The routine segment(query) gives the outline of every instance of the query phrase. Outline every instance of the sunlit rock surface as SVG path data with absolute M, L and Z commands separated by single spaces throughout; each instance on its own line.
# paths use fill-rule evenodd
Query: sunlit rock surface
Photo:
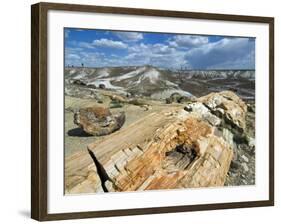
M 220 93 L 212 93 L 187 104 L 181 108 L 176 109 L 172 107 L 163 109 L 160 113 L 152 113 L 88 146 L 88 150 L 66 159 L 66 167 L 67 175 L 72 176 L 66 184 L 66 192 L 71 193 L 114 192 L 119 191 L 135 191 L 161 189 L 173 189 L 224 186 L 231 166 L 235 166 L 235 148 L 241 147 L 245 144 L 237 146 L 236 139 L 247 139 L 245 132 L 247 105 L 236 95 L 228 90 Z M 242 168 L 246 171 L 247 167 L 243 164 Z M 249 159 L 244 156 L 244 163 Z M 246 144 L 252 144 L 253 140 Z

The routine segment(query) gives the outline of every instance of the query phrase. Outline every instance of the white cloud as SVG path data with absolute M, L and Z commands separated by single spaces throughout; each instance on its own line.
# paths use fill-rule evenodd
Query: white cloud
M 254 41 L 252 41 L 248 38 L 224 38 L 216 42 L 206 44 L 201 46 L 197 48 L 194 48 L 188 51 L 186 55 L 186 59 L 189 60 L 194 68 L 201 68 L 214 69 L 218 68 L 223 69 L 229 69 L 254 68 L 255 64 L 255 46 Z
M 169 43 L 170 45 L 174 47 L 181 47 L 186 48 L 197 47 L 208 43 L 209 42 L 208 37 L 204 36 L 186 35 L 175 35 L 171 41 L 169 41 Z
M 76 53 L 74 49 L 68 49 L 68 51 L 66 51 L 65 61 L 66 65 L 72 66 L 70 65 L 79 66 L 80 66 L 83 62 L 84 66 L 91 67 L 102 67 L 113 66 L 122 65 L 123 61 L 118 57 L 110 57 L 105 55 L 104 53 L 91 51 L 76 51 Z
M 189 67 L 190 66 L 185 58 L 185 52 L 183 51 L 178 50 L 170 46 L 163 44 L 146 44 L 142 43 L 138 45 L 135 45 L 129 48 L 129 55 L 128 55 L 124 58 L 129 61 L 131 64 L 136 65 L 150 64 L 155 66 L 164 67 L 170 67 L 177 68 L 181 66 Z
M 131 42 L 136 42 L 143 39 L 143 35 L 142 33 L 134 32 L 114 32 L 115 35 L 119 38 L 124 41 Z
M 141 41 L 137 43 L 131 35 L 131 41 L 127 38 L 128 44 L 124 41 L 120 41 L 104 38 L 95 40 L 92 42 L 86 42 L 68 41 L 69 46 L 65 50 L 65 54 L 66 64 L 73 65 L 79 65 L 83 63 L 87 66 L 99 67 L 108 66 L 116 66 L 139 65 L 149 64 L 160 67 L 173 68 L 185 67 L 192 69 L 250 69 L 255 68 L 255 43 L 254 39 L 248 38 L 236 38 L 226 37 L 213 42 L 215 39 L 209 38 L 205 36 L 199 36 L 177 35 L 164 42 L 153 44 L 148 44 Z M 126 49 L 121 55 L 113 49 Z M 112 51 L 104 51 L 98 47 L 112 49 Z M 139 34 L 132 31 L 130 34 Z M 122 35 L 128 32 L 121 32 Z M 124 35 L 122 40 L 125 40 Z M 135 35 L 135 40 L 138 38 Z
M 82 48 L 78 47 L 66 47 L 65 50 L 67 53 L 74 53 L 84 50 Z
M 79 54 L 80 53 L 76 53 L 73 51 L 68 49 L 68 50 L 65 51 L 65 63 L 68 65 L 80 65 L 81 63 L 81 58 Z
M 80 59 L 80 56 L 76 54 L 69 54 L 68 53 L 67 58 L 72 59 Z
M 161 44 L 154 44 L 152 47 L 152 51 L 157 54 L 171 54 L 176 52 L 176 49 L 167 45 Z
M 92 43 L 84 42 L 80 42 L 79 41 L 78 46 L 82 48 L 94 49 L 95 48 Z
M 167 54 L 175 52 L 176 50 L 175 48 L 167 45 L 158 43 L 156 44 L 146 44 L 142 43 L 138 45 L 134 45 L 128 49 L 131 52 L 149 53 L 160 54 Z
M 95 39 L 92 43 L 94 46 L 110 48 L 124 49 L 127 48 L 127 45 L 124 43 L 120 41 L 115 41 L 103 38 L 102 39 L 96 40 Z

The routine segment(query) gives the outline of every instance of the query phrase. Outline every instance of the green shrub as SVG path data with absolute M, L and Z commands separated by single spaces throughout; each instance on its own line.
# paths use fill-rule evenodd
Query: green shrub
M 113 100 L 110 104 L 110 108 L 122 108 L 123 106 L 123 104 L 118 102 L 113 102 Z

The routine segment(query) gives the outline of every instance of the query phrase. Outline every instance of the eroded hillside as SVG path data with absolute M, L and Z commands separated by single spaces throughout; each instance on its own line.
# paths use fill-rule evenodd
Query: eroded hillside
M 72 84 L 82 85 L 86 88 L 98 88 L 100 87 L 117 91 L 120 93 L 135 96 L 143 96 L 150 97 L 154 99 L 164 99 L 176 92 L 185 96 L 194 96 L 199 97 L 212 92 L 217 92 L 225 90 L 231 90 L 244 99 L 254 99 L 255 85 L 255 70 L 175 70 L 171 70 L 149 66 L 130 66 L 128 67 L 117 67 L 95 68 L 66 68 L 65 71 L 66 89 L 71 88 Z

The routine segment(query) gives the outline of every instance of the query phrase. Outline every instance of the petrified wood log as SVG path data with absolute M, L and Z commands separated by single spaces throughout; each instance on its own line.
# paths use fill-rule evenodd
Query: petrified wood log
M 99 107 L 95 107 L 81 108 L 79 111 L 74 114 L 74 123 L 81 127 L 85 132 L 91 135 L 96 136 L 107 135 L 111 133 L 120 129 L 124 123 L 125 121 L 125 113 L 123 112 L 112 114 L 111 113 L 108 108 Z
M 103 190 L 102 186 L 100 186 L 106 182 L 101 183 L 100 179 L 93 156 L 98 160 L 98 164 L 102 164 L 106 158 L 110 158 L 120 150 L 124 149 L 138 145 L 144 144 L 151 139 L 157 129 L 161 127 L 166 123 L 172 121 L 171 117 L 167 116 L 160 115 L 153 113 L 141 119 L 126 128 L 120 130 L 105 137 L 105 142 L 101 140 L 91 145 L 93 148 L 95 145 L 99 145 L 99 151 L 91 154 L 86 150 L 79 152 L 67 157 L 65 161 L 65 185 L 66 193 L 92 193 L 96 192 L 96 189 Z M 100 172 L 101 177 L 104 172 Z M 88 177 L 91 177 L 90 181 Z
M 245 113 L 244 102 L 237 99 L 235 94 L 223 92 L 222 96 L 216 96 L 214 100 L 210 95 L 188 105 L 184 109 L 174 108 L 164 110 L 159 113 L 152 113 L 136 122 L 88 146 L 88 151 L 67 160 L 66 165 L 70 179 L 66 184 L 67 193 L 87 193 L 101 191 L 133 191 L 159 189 L 191 188 L 198 187 L 223 186 L 233 157 L 233 137 L 232 130 L 224 127 L 225 119 L 243 130 Z M 214 107 L 208 103 L 207 98 L 217 103 Z M 225 116 L 215 113 L 218 108 Z M 70 163 L 75 164 L 72 169 Z M 232 113 L 232 109 L 237 112 Z
M 151 140 L 143 139 L 141 132 L 135 133 L 135 138 L 142 139 L 139 144 L 132 144 L 126 147 L 115 147 L 115 153 L 111 155 L 106 154 L 99 155 L 105 148 L 107 144 L 112 142 L 112 138 L 99 144 L 90 145 L 89 148 L 98 158 L 108 176 L 108 179 L 105 184 L 108 191 L 130 191 L 156 189 L 169 189 L 193 187 L 222 186 L 225 181 L 232 157 L 232 150 L 230 145 L 221 138 L 214 135 L 214 128 L 204 121 L 193 115 L 189 115 L 183 120 L 177 115 L 172 115 L 173 121 L 165 123 L 164 127 L 158 128 L 155 132 Z M 185 145 L 195 151 L 196 157 L 191 161 L 186 159 L 184 155 L 175 161 L 169 162 L 172 164 L 167 166 L 168 161 L 167 153 L 176 149 L 180 145 Z M 119 135 L 114 137 L 120 140 L 121 136 Z M 171 169 L 173 162 L 175 166 Z M 130 141 L 129 137 L 126 141 Z
M 226 122 L 230 122 L 233 126 L 242 131 L 246 128 L 245 118 L 247 110 L 247 106 L 245 102 L 237 96 L 237 95 L 230 91 L 221 91 L 223 92 L 215 93 L 211 93 L 198 99 L 198 101 L 202 102 L 205 106 L 209 108 L 212 113 L 216 114 L 220 117 L 225 119 Z
M 97 172 L 96 166 L 88 152 L 84 150 L 75 153 L 67 157 L 65 161 L 65 193 L 68 194 L 83 193 L 100 192 L 104 192 L 101 180 Z

